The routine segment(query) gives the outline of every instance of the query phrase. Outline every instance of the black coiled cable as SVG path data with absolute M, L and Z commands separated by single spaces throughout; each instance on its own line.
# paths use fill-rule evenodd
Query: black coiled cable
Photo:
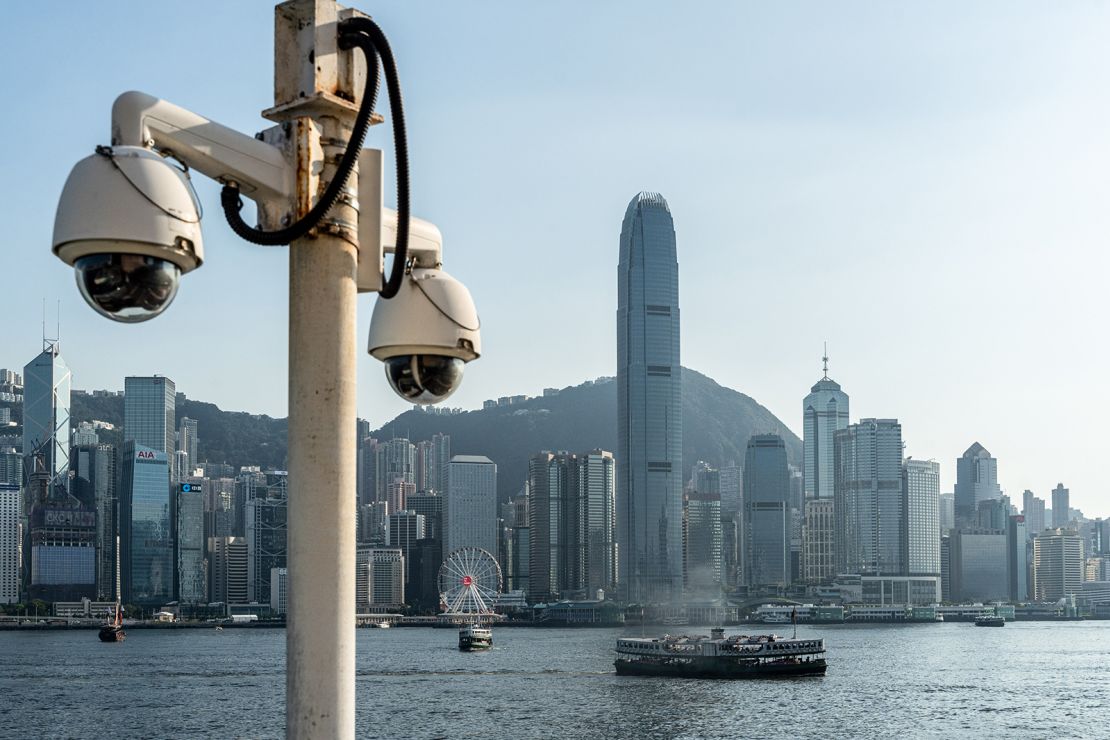
M 379 85 L 378 65 L 379 59 L 384 73 L 390 103 L 397 172 L 398 223 L 394 259 L 390 275 L 380 292 L 381 297 L 388 299 L 396 295 L 403 279 L 407 260 L 410 213 L 410 188 L 407 143 L 402 97 L 395 61 L 387 39 L 379 26 L 370 19 L 358 17 L 345 20 L 339 24 L 339 47 L 345 50 L 357 47 L 363 51 L 367 66 L 367 78 L 362 101 L 347 148 L 326 191 L 309 212 L 295 223 L 276 231 L 265 231 L 251 227 L 244 222 L 240 213 L 243 204 L 238 186 L 231 184 L 225 185 L 221 193 L 221 204 L 230 227 L 238 236 L 252 243 L 269 246 L 286 245 L 304 236 L 318 224 L 338 199 L 358 158 L 376 101 Z

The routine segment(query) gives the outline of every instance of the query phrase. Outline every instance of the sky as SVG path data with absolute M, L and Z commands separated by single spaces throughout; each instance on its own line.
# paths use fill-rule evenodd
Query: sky
M 802 399 L 821 374 L 822 342 L 829 342 L 830 373 L 851 397 L 851 417 L 898 417 L 909 456 L 940 461 L 942 490 L 952 490 L 956 457 L 977 440 L 999 459 L 999 482 L 1018 505 L 1026 487 L 1043 497 L 1060 481 L 1088 516 L 1110 514 L 1104 468 L 1108 404 L 1102 374 L 1110 359 L 1100 317 L 1108 316 L 1110 204 L 1110 5 L 1096 2 L 435 3 L 412 1 L 358 4 L 384 28 L 395 51 L 406 101 L 414 213 L 438 224 L 444 236 L 445 269 L 469 286 L 481 315 L 484 357 L 468 366 L 463 386 L 446 404 L 476 409 L 484 399 L 570 385 L 615 372 L 617 240 L 626 203 L 640 190 L 659 191 L 669 200 L 678 239 L 683 363 L 757 399 L 800 434 Z M 108 140 L 111 101 L 126 89 L 150 92 L 250 134 L 270 126 L 258 113 L 272 104 L 272 4 L 199 1 L 188 3 L 102 2 L 12 6 L 0 59 L 7 69 L 0 188 L 3 339 L 0 366 L 19 368 L 40 350 L 43 300 L 52 326 L 60 306 L 62 347 L 78 389 L 122 388 L 124 375 L 167 374 L 182 393 L 233 410 L 286 415 L 287 253 L 239 241 L 221 218 L 217 184 L 196 178 L 204 206 L 205 267 L 184 277 L 177 299 L 164 315 L 142 325 L 114 325 L 83 305 L 68 268 L 49 253 L 57 197 L 72 164 Z M 364 354 L 359 361 L 359 415 L 380 425 L 408 407 L 387 388 L 379 363 Z M 384 149 L 390 174 L 393 148 L 385 125 L 371 131 L 366 144 Z M 359 307 L 359 344 L 364 345 L 374 299 L 363 295 Z

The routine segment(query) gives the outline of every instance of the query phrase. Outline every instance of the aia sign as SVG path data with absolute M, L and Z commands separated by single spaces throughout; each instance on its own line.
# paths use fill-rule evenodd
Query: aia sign
M 149 451 L 139 450 L 136 454 L 136 459 L 154 460 L 157 454 L 153 451 Z

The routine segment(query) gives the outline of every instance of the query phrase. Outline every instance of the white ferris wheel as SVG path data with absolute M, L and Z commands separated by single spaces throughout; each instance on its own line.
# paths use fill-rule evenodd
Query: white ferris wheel
M 496 559 L 486 550 L 474 547 L 464 547 L 452 551 L 439 570 L 439 587 L 446 614 L 459 615 L 485 615 L 494 613 L 495 600 L 502 588 L 502 573 Z

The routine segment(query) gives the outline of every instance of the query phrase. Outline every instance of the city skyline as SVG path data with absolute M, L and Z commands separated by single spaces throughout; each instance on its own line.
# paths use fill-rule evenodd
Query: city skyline
M 805 15 L 820 34 L 799 30 L 796 8 L 666 8 L 628 18 L 616 8 L 583 8 L 591 21 L 558 34 L 504 32 L 557 25 L 555 9 L 434 7 L 433 13 L 374 8 L 395 37 L 411 115 L 415 212 L 441 225 L 451 272 L 470 285 L 482 317 L 486 351 L 450 404 L 474 408 L 491 396 L 529 393 L 615 372 L 612 306 L 612 213 L 640 188 L 667 192 L 686 242 L 683 363 L 761 401 L 801 436 L 796 390 L 814 382 L 822 340 L 829 340 L 833 376 L 852 392 L 853 419 L 896 415 L 908 429 L 909 455 L 942 461 L 941 491 L 952 490 L 953 460 L 977 439 L 1001 460 L 1000 480 L 1009 492 L 1047 491 L 1063 479 L 1079 508 L 1091 508 L 1100 498 L 1097 404 L 1089 404 L 1108 350 L 1083 338 L 1083 317 L 1106 312 L 1108 299 L 1095 283 L 1108 258 L 1099 247 L 1107 185 L 1096 177 L 1110 162 L 1102 131 L 1110 110 L 1088 91 L 1106 83 L 1105 7 L 984 4 L 958 10 L 966 22 L 957 30 L 944 20 L 956 5 L 849 13 L 835 8 L 808 8 Z M 119 387 L 124 375 L 168 374 L 192 395 L 225 408 L 285 416 L 285 364 L 251 373 L 259 353 L 284 356 L 285 250 L 259 250 L 239 243 L 218 215 L 218 186 L 198 180 L 211 265 L 188 277 L 168 313 L 146 326 L 115 326 L 92 313 L 76 294 L 70 272 L 48 253 L 54 206 L 70 163 L 107 139 L 110 101 L 127 88 L 148 90 L 251 132 L 266 125 L 257 113 L 270 104 L 272 27 L 252 8 L 198 4 L 189 16 L 155 6 L 141 16 L 111 4 L 72 9 L 63 29 L 23 8 L 13 18 L 25 31 L 1 52 L 10 63 L 34 53 L 33 39 L 48 33 L 81 50 L 88 41 L 81 30 L 110 14 L 128 43 L 98 50 L 103 63 L 85 68 L 47 60 L 44 79 L 66 83 L 66 102 L 37 87 L 26 100 L 45 114 L 0 122 L 9 140 L 44 143 L 12 151 L 11 167 L 28 177 L 0 186 L 15 213 L 5 256 L 22 270 L 7 299 L 16 311 L 10 346 L 36 348 L 42 300 L 62 302 L 62 340 L 80 388 Z M 659 80 L 637 79 L 619 62 L 680 29 L 700 29 L 689 67 L 663 71 Z M 385 387 L 376 361 L 359 358 L 359 412 L 378 426 L 406 407 Z M 577 327 L 581 354 L 538 345 L 528 355 L 510 350 L 516 338 L 557 318 Z M 552 255 L 599 268 L 581 275 L 572 296 L 525 266 Z M 523 68 L 504 64 L 453 33 L 465 17 L 498 40 L 491 46 L 530 60 Z M 643 127 L 660 82 L 677 91 L 682 113 Z M 203 329 L 210 362 L 171 362 L 177 339 Z M 230 36 L 204 22 L 216 9 L 232 28 L 241 61 L 230 79 L 222 52 Z M 150 24 L 169 29 L 190 52 L 189 66 L 161 52 L 164 40 L 142 31 Z M 1035 382 L 1042 402 L 1021 411 L 1009 401 Z M 811 320 L 828 302 L 824 283 L 846 286 L 836 309 Z M 530 224 L 553 209 L 576 215 L 539 231 Z M 509 253 L 524 261 L 519 274 L 487 269 Z M 984 353 L 968 321 L 991 327 L 991 350 Z M 585 116 L 573 133 L 557 121 L 565 109 Z M 928 279 L 929 290 L 903 290 L 906 274 Z M 1037 431 L 1067 427 L 1078 431 L 1068 442 Z M 777 309 L 759 322 L 727 319 L 754 315 L 764 305 Z M 723 37 L 745 27 L 745 45 L 724 43 Z M 369 302 L 360 303 L 360 336 L 369 324 Z M 389 149 L 384 126 L 367 143 Z M 227 383 L 228 372 L 250 373 L 251 382 Z M 557 63 L 567 42 L 580 53 Z M 1069 460 L 1069 471 L 1055 470 L 1050 460 Z M 1056 256 L 1044 270 L 1041 256 L 1050 248 Z M 927 399 L 904 390 L 928 386 Z M 488 125 L 494 113 L 513 125 Z M 445 70 L 444 56 L 463 60 Z

